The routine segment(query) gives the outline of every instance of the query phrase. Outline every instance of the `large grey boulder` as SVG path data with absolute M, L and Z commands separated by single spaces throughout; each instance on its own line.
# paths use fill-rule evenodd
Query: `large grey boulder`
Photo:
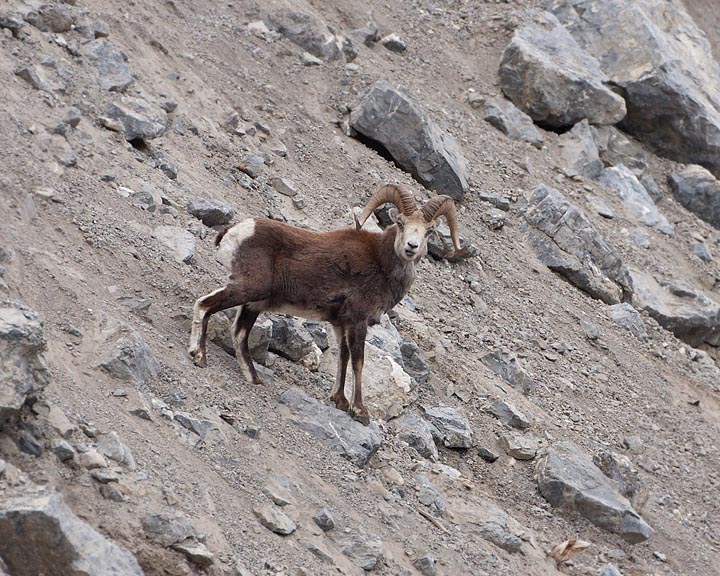
M 164 134 L 166 127 L 166 112 L 158 106 L 138 97 L 123 96 L 120 100 L 111 103 L 106 111 L 108 117 L 121 123 L 123 127 L 125 137 L 127 141 L 144 140 L 157 138 Z
M 536 464 L 536 477 L 540 493 L 553 507 L 562 507 L 576 511 L 594 524 L 611 532 L 621 534 L 626 541 L 633 544 L 642 542 L 652 537 L 653 530 L 638 514 L 627 499 L 619 493 L 615 486 L 583 452 L 570 442 L 560 442 L 546 450 Z
M 282 11 L 268 16 L 265 21 L 269 29 L 280 34 L 309 53 L 325 62 L 341 59 L 345 56 L 349 60 L 353 59 L 354 50 L 349 39 L 334 34 L 321 20 L 310 14 L 291 11 Z
M 605 187 L 617 192 L 626 210 L 634 219 L 667 235 L 673 235 L 674 228 L 659 210 L 645 188 L 632 172 L 622 164 L 616 167 L 606 168 L 600 173 L 599 183 Z
M 720 343 L 720 304 L 701 291 L 660 278 L 655 278 L 648 273 L 637 270 L 630 270 L 634 291 L 633 300 L 636 307 L 646 310 L 660 325 L 672 332 L 680 339 L 696 347 L 704 342 L 717 347 Z
M 303 326 L 301 321 L 294 318 L 281 316 L 271 316 L 273 326 L 269 346 L 269 350 L 293 361 L 301 363 L 312 370 L 318 370 L 322 354 L 309 331 Z
M 586 53 L 553 15 L 547 12 L 533 12 L 530 22 L 516 30 L 502 57 L 499 71 L 500 85 L 505 95 L 536 122 L 555 127 L 571 126 L 586 118 L 593 124 L 616 124 L 626 115 L 625 101 L 605 85 L 608 79 L 595 58 Z
M 46 347 L 42 324 L 36 313 L 24 304 L 14 301 L 2 301 L 0 305 L 0 422 L 12 413 L 20 409 L 29 395 L 39 392 L 50 382 L 50 375 L 44 355 Z
M 689 165 L 682 170 L 672 174 L 667 179 L 675 199 L 687 209 L 716 228 L 720 228 L 720 182 L 706 169 L 698 165 Z
M 572 129 L 559 137 L 558 142 L 561 147 L 560 155 L 562 159 L 566 174 L 570 176 L 580 176 L 591 179 L 596 179 L 603 170 L 603 164 L 600 158 L 598 148 L 592 128 L 586 119 L 576 123 Z
M 381 80 L 376 83 L 360 100 L 353 104 L 350 119 L 350 126 L 363 136 L 380 144 L 386 149 L 401 168 L 406 171 L 427 188 L 460 200 L 469 188 L 466 161 L 458 145 L 453 137 L 440 129 L 429 117 L 427 113 L 406 89 Z
M 550 7 L 581 46 L 598 59 L 604 72 L 625 98 L 628 113 L 622 123 L 622 128 L 673 159 L 706 165 L 716 170 L 720 167 L 720 66 L 714 61 L 707 37 L 677 4 L 661 0 L 554 0 Z
M 134 556 L 126 549 L 110 541 L 77 517 L 64 503 L 61 494 L 5 497 L 0 503 L 0 554 L 12 576 L 35 576 L 39 574 L 80 574 L 88 576 L 142 576 L 143 572 Z
M 83 55 L 91 61 L 97 69 L 97 82 L 104 90 L 122 92 L 134 81 L 121 51 L 110 42 L 104 39 L 97 39 L 86 44 L 83 49 Z
M 628 273 L 617 252 L 594 228 L 582 211 L 557 190 L 544 185 L 537 185 L 532 191 L 524 217 L 527 223 L 531 242 L 541 262 L 579 288 L 592 296 L 609 304 L 619 303 L 631 294 L 631 285 Z
M 430 424 L 425 419 L 414 413 L 406 413 L 395 421 L 397 438 L 416 450 L 420 455 L 433 461 L 437 461 L 438 457 L 438 451 L 433 436 Z
M 279 401 L 289 409 L 288 419 L 351 462 L 361 467 L 365 465 L 382 444 L 383 438 L 381 430 L 375 423 L 365 426 L 354 420 L 346 413 L 325 405 L 308 396 L 300 389 L 293 387 L 282 394 Z
M 544 142 L 544 138 L 529 116 L 519 109 L 513 104 L 507 101 L 491 100 L 485 100 L 482 111 L 484 120 L 514 140 L 527 142 L 539 149 L 542 149 Z

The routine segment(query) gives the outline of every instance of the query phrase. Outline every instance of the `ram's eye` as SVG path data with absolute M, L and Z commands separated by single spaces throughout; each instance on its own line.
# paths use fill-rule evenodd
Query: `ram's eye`
M 402 230 L 403 228 L 404 230 L 404 224 L 401 220 L 397 220 L 396 225 L 397 223 L 398 228 Z
M 425 236 L 428 237 L 430 235 L 434 232 L 434 228 L 428 228 L 425 233 Z

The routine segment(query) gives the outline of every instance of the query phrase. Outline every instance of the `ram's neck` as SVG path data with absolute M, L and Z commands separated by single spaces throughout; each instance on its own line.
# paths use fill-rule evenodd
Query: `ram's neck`
M 393 225 L 384 231 L 381 241 L 382 264 L 383 270 L 387 279 L 388 287 L 392 297 L 391 307 L 398 303 L 406 294 L 414 281 L 416 276 L 415 262 L 402 259 L 396 254 L 394 245 L 397 228 Z

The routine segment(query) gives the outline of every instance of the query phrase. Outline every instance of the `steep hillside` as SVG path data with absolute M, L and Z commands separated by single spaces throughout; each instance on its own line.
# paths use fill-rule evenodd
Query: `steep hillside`
M 20 301 L 36 312 L 43 325 L 50 382 L 3 427 L 0 442 L 0 510 L 17 497 L 58 491 L 76 516 L 133 554 L 147 575 L 363 574 L 363 563 L 377 574 L 610 574 L 608 562 L 627 575 L 714 574 L 720 561 L 719 485 L 720 481 L 720 380 L 713 346 L 683 342 L 642 310 L 646 338 L 638 337 L 608 317 L 608 305 L 573 286 L 539 259 L 530 237 L 525 213 L 538 184 L 552 186 L 583 211 L 592 227 L 613 246 L 626 267 L 661 276 L 720 300 L 717 229 L 677 203 L 665 182 L 681 166 L 633 140 L 660 189 L 657 206 L 675 230 L 672 236 L 638 223 L 618 196 L 593 179 L 571 174 L 563 163 L 566 129 L 542 130 L 543 148 L 510 139 L 484 120 L 478 97 L 501 99 L 497 68 L 514 31 L 528 20 L 527 11 L 546 2 L 370 2 L 168 0 L 158 3 L 79 0 L 58 6 L 76 18 L 72 29 L 56 14 L 13 31 L 7 21 L 0 35 L 0 146 L 4 165 L 0 175 L 0 300 Z M 379 424 L 384 443 L 364 467 L 356 466 L 303 427 L 279 397 L 293 386 L 326 404 L 334 379 L 337 348 L 332 336 L 316 370 L 272 354 L 262 387 L 246 383 L 238 364 L 213 338 L 206 370 L 194 366 L 186 351 L 194 300 L 224 285 L 226 272 L 214 256 L 214 231 L 185 210 L 191 200 L 210 197 L 234 208 L 233 223 L 247 216 L 268 216 L 321 231 L 353 225 L 352 210 L 385 182 L 402 183 L 423 200 L 433 194 L 347 128 L 347 111 L 378 79 L 405 86 L 440 129 L 453 136 L 467 161 L 470 189 L 458 205 L 462 236 L 478 248 L 477 256 L 455 263 L 429 257 L 420 261 L 416 283 L 391 318 L 400 335 L 416 343 L 430 367 L 428 382 L 414 383 L 404 414 L 448 404 L 468 418 L 474 446 L 458 450 L 439 443 L 436 463 L 397 435 L 397 420 Z M 630 459 L 636 477 L 633 505 L 655 534 L 637 545 L 587 519 L 606 512 L 554 508 L 538 490 L 535 451 L 569 440 L 590 457 L 612 451 Z M 312 14 L 335 32 L 353 38 L 358 57 L 306 65 L 300 46 L 256 23 L 285 10 Z M 108 107 L 122 95 L 149 103 L 165 131 L 158 138 L 127 139 Z M 496 398 L 511 404 L 531 422 L 527 431 L 514 430 L 486 410 Z M 402 53 L 356 40 L 369 21 L 377 23 L 380 38 L 395 32 L 408 47 Z M 490 368 L 492 354 L 523 368 L 527 394 Z M 259 522 L 260 508 L 286 514 L 298 528 L 289 535 L 278 535 Z M 589 541 L 590 547 L 560 565 L 548 553 L 567 538 Z M 133 466 L 121 448 L 98 465 L 95 450 L 113 430 L 132 453 Z M 528 461 L 511 457 L 498 440 L 517 433 L 532 445 Z M 188 516 L 194 530 L 153 529 L 152 514 Z M 9 0 L 0 6 L 0 16 L 31 14 L 40 3 Z M 247 154 L 264 155 L 262 176 L 247 175 Z M 275 176 L 291 181 L 298 195 L 290 198 L 269 184 Z M 312 518 L 326 507 L 336 527 L 325 533 Z M 123 56 L 93 56 L 104 36 Z M 30 543 L 26 559 L 57 553 Z M 103 556 L 89 574 L 138 573 L 112 572 Z M 10 576 L 28 573 L 3 554 Z M 606 219 L 595 209 L 599 197 L 615 215 Z M 713 11 L 697 2 L 690 12 L 698 19 Z M 201 553 L 177 551 L 185 536 Z M 692 251 L 699 242 L 710 248 L 709 261 Z M 61 463 L 60 437 L 65 439 L 70 458 Z M 98 74 L 114 85 L 110 91 L 98 83 Z M 500 456 L 490 463 L 480 448 Z

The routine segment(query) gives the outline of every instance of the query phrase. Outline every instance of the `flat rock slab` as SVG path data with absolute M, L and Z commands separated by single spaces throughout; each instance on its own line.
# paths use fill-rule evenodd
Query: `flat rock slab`
M 572 129 L 559 137 L 559 143 L 561 147 L 560 155 L 563 161 L 566 175 L 571 176 L 580 176 L 591 179 L 596 179 L 603 170 L 603 163 L 600 158 L 599 152 L 593 130 L 586 119 L 576 124 Z
M 510 102 L 497 100 L 488 100 L 484 102 L 482 111 L 484 120 L 514 140 L 523 141 L 529 143 L 538 149 L 542 149 L 544 142 L 544 138 L 529 116 Z
M 111 327 L 101 335 L 103 342 L 99 349 L 100 359 L 98 366 L 115 378 L 131 381 L 139 385 L 145 384 L 146 381 L 158 375 L 160 371 L 160 367 L 152 352 L 137 331 L 124 324 L 120 324 Z
M 263 526 L 276 533 L 282 535 L 288 535 L 293 533 L 297 528 L 296 523 L 274 505 L 270 504 L 271 505 L 257 506 L 253 509 L 253 512 Z
M 511 553 L 522 552 L 523 540 L 517 535 L 528 532 L 505 511 L 499 508 L 489 500 L 482 499 L 469 502 L 466 500 L 453 502 L 453 515 L 457 509 L 457 522 L 462 525 L 466 532 L 477 534 L 485 540 Z
M 597 180 L 605 187 L 617 192 L 626 210 L 634 219 L 667 235 L 673 235 L 674 228 L 659 210 L 645 188 L 629 168 L 621 164 L 621 165 L 604 169 Z
M 375 84 L 359 101 L 352 105 L 350 124 L 352 128 L 365 137 L 381 144 L 390 154 L 400 167 L 429 189 L 448 195 L 459 201 L 469 189 L 466 161 L 458 145 L 452 136 L 442 131 L 429 117 L 427 113 L 406 89 L 381 80 Z
M 343 45 L 346 40 L 333 34 L 321 20 L 310 14 L 285 10 L 268 16 L 265 22 L 270 30 L 280 34 L 313 56 L 324 62 L 342 59 L 344 55 Z
M 530 427 L 531 423 L 529 419 L 525 415 L 512 405 L 500 399 L 498 399 L 483 407 L 483 411 L 493 415 L 502 423 L 514 428 L 525 429 Z
M 607 314 L 613 321 L 629 331 L 636 337 L 641 340 L 647 339 L 647 334 L 644 322 L 639 312 L 629 303 L 621 303 L 607 307 Z
M 81 574 L 89 576 L 142 576 L 143 572 L 134 556 L 126 549 L 110 541 L 76 516 L 65 504 L 59 494 L 5 498 L 0 505 L 0 554 L 12 576 L 36 576 L 40 574 Z
M 321 403 L 305 394 L 302 390 L 294 387 L 281 394 L 280 400 L 290 411 L 289 419 L 302 429 L 307 431 L 316 438 L 356 465 L 361 467 L 365 465 L 382 444 L 383 438 L 381 430 L 375 423 L 365 426 L 354 420 L 346 413 Z
M 134 81 L 123 56 L 119 49 L 110 42 L 103 39 L 90 41 L 83 49 L 83 53 L 88 59 L 94 63 L 97 69 L 97 82 L 104 90 L 122 92 Z
M 343 553 L 346 556 L 356 565 L 366 571 L 370 571 L 377 567 L 383 558 L 383 544 L 381 539 L 376 536 L 358 532 L 356 533 L 347 533 L 340 531 L 336 531 L 332 537 Z
M 555 127 L 571 126 L 586 118 L 593 124 L 616 124 L 626 115 L 625 101 L 605 85 L 608 79 L 597 60 L 582 49 L 571 35 L 551 13 L 532 11 L 530 23 L 516 30 L 502 57 L 499 73 L 501 87 L 506 96 L 535 121 Z
M 624 130 L 661 151 L 665 155 L 677 161 L 707 165 L 716 171 L 720 168 L 720 66 L 714 59 L 706 36 L 689 16 L 674 4 L 661 0 L 555 0 L 550 6 L 580 46 L 596 58 L 610 82 L 621 89 L 629 112 L 620 125 Z
M 7 415 L 20 409 L 29 395 L 40 391 L 50 382 L 50 375 L 44 355 L 46 347 L 42 324 L 36 313 L 26 305 L 16 301 L 0 301 L 0 419 Z
M 720 182 L 707 169 L 697 165 L 691 165 L 669 176 L 668 180 L 673 196 L 680 204 L 693 213 L 716 228 L 720 228 Z
M 192 233 L 185 229 L 177 226 L 163 225 L 155 227 L 152 233 L 158 241 L 164 246 L 170 250 L 174 259 L 179 263 L 189 263 L 194 256 L 196 244 L 196 238 Z
M 235 215 L 235 210 L 230 206 L 223 202 L 214 199 L 204 198 L 191 200 L 187 207 L 188 212 L 203 222 L 207 226 L 227 225 Z
M 541 262 L 576 286 L 590 295 L 609 304 L 619 303 L 632 292 L 629 274 L 616 250 L 597 232 L 582 211 L 556 189 L 543 185 L 537 185 L 532 191 L 524 217 L 529 227 L 530 240 Z
M 657 279 L 645 272 L 637 270 L 630 271 L 634 289 L 633 301 L 637 308 L 646 310 L 660 325 L 674 333 L 679 338 L 695 348 L 704 342 L 714 346 L 720 345 L 720 304 L 709 297 L 703 292 L 693 288 L 670 282 L 661 278 Z
M 516 355 L 508 352 L 494 351 L 484 354 L 479 360 L 493 372 L 507 382 L 514 388 L 527 395 L 532 390 L 533 382 L 531 378 L 528 374 L 522 367 Z
M 178 512 L 172 514 L 160 513 L 152 513 L 148 514 L 143 518 L 142 523 L 143 529 L 145 533 L 151 540 L 160 544 L 165 547 L 169 547 L 182 542 L 195 541 L 200 541 L 204 539 L 204 535 L 197 531 L 189 517 L 182 513 Z
M 536 476 L 539 489 L 544 498 L 553 506 L 575 510 L 594 524 L 611 532 L 621 534 L 626 541 L 633 544 L 642 542 L 653 536 L 653 530 L 637 513 L 627 499 L 621 495 L 613 484 L 585 454 L 573 444 L 568 442 L 561 442 L 547 449 L 536 464 Z

